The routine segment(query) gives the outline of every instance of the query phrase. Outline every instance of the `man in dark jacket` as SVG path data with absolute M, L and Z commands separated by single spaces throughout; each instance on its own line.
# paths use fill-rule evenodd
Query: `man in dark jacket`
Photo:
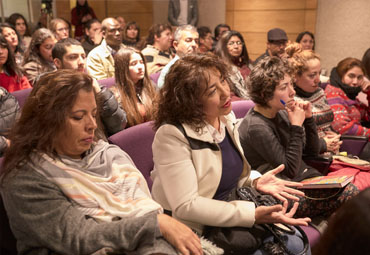
M 100 116 L 104 126 L 106 134 L 109 136 L 122 130 L 125 126 L 127 121 L 126 118 L 126 114 L 118 103 L 113 94 L 109 89 L 105 87 L 101 87 L 98 82 L 95 79 L 93 83 L 97 95 L 100 97 L 102 103 L 100 111 Z M 86 57 L 85 52 L 80 42 L 76 40 L 71 38 L 67 38 L 60 41 L 56 43 L 53 49 L 52 54 L 54 60 L 55 66 L 59 69 L 73 69 L 81 72 L 85 72 L 86 64 Z
M 287 35 L 285 31 L 279 28 L 275 28 L 270 30 L 269 30 L 267 34 L 267 49 L 265 53 L 260 56 L 255 60 L 254 65 L 256 65 L 259 61 L 267 56 L 275 56 L 281 58 L 285 55 L 285 48 L 287 44 L 288 40 L 288 39 Z

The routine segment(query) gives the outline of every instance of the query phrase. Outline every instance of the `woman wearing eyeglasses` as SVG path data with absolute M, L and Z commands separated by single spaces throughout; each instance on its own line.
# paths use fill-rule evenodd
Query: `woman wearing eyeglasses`
M 229 78 L 230 79 L 229 83 L 231 84 L 232 93 L 236 96 L 242 99 L 248 99 L 248 94 L 246 89 L 245 80 L 249 74 L 252 66 L 252 62 L 249 57 L 248 52 L 244 40 L 242 36 L 239 32 L 231 30 L 224 33 L 221 38 L 218 42 L 216 46 L 215 53 L 217 55 L 227 62 L 231 68 L 231 74 Z
M 334 119 L 332 123 L 332 127 L 337 133 L 351 135 L 370 136 L 370 129 L 362 124 L 369 124 L 370 118 L 370 111 L 369 107 L 359 102 L 356 98 L 358 94 L 362 91 L 367 94 L 368 101 L 370 97 L 369 82 L 365 81 L 364 78 L 365 69 L 361 61 L 355 58 L 346 58 L 338 63 L 337 67 L 333 68 L 330 77 L 330 84 L 325 89 L 326 97 L 330 106 L 334 113 Z

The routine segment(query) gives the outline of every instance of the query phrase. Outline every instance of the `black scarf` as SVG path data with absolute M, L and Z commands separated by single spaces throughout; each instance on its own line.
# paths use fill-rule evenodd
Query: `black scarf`
M 362 91 L 361 87 L 352 87 L 343 83 L 342 83 L 341 79 L 338 74 L 336 68 L 333 68 L 331 72 L 330 79 L 330 84 L 343 90 L 348 97 L 352 100 L 355 100 L 357 95 Z
M 321 89 L 322 88 L 319 88 L 313 92 L 307 92 L 303 90 L 295 84 L 294 83 L 294 88 L 296 92 L 296 95 L 303 98 L 308 98 L 312 96 L 317 93 L 317 91 Z

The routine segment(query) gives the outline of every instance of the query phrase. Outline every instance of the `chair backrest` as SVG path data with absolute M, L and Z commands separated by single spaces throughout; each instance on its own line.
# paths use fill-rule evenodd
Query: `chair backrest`
M 9 224 L 9 220 L 3 204 L 2 198 L 0 193 L 0 254 L 15 255 L 17 254 L 16 244 L 16 240 L 10 228 Z M 2 164 L 3 158 L 0 158 L 0 172 L 1 174 Z
M 11 93 L 17 100 L 20 107 L 21 108 L 22 108 L 31 91 L 32 91 L 32 88 L 27 88 L 29 89 L 26 89 L 15 91 Z
M 98 82 L 100 85 L 105 87 L 108 88 L 112 87 L 115 83 L 115 77 L 111 77 L 109 78 L 98 80 Z
M 141 172 L 144 176 L 147 182 L 150 190 L 152 186 L 152 182 L 150 174 L 154 166 L 153 160 L 152 145 L 154 138 L 155 132 L 153 129 L 153 122 L 146 122 L 123 130 L 113 135 L 108 138 L 109 142 L 118 146 L 127 153 L 128 153 L 134 162 L 136 166 Z
M 237 119 L 238 118 L 244 118 L 244 117 L 253 106 L 255 105 L 253 101 L 249 100 L 239 100 L 241 101 L 236 101 L 232 102 L 232 109 Z

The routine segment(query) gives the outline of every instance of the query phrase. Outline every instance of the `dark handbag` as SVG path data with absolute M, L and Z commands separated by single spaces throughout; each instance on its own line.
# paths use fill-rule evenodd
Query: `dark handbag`
M 283 224 L 254 224 L 253 228 L 237 227 L 220 227 L 206 226 L 203 232 L 204 236 L 211 241 L 224 250 L 226 255 L 227 254 L 243 255 L 252 253 L 258 249 L 262 249 L 273 255 L 288 254 L 292 254 L 286 246 L 283 236 L 296 233 L 291 226 Z M 256 206 L 271 206 L 281 203 L 273 197 L 269 195 L 265 195 L 261 194 L 253 188 L 248 187 L 244 187 L 233 191 L 229 196 L 228 201 L 237 200 L 244 200 L 254 202 Z M 303 237 L 304 249 L 298 254 L 293 255 L 305 255 L 309 248 L 309 244 L 307 236 L 301 228 L 296 227 Z M 265 239 L 272 236 L 274 241 L 263 243 Z

